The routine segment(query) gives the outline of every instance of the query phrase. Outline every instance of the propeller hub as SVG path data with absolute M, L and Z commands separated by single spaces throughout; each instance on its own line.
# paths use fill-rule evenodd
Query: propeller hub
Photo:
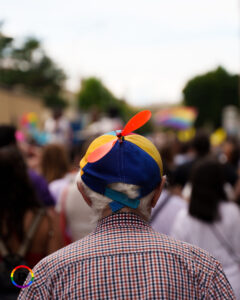
M 120 132 L 117 132 L 116 130 L 116 136 L 119 138 L 123 137 L 122 136 L 121 130 Z
M 121 132 L 116 132 L 116 133 L 119 143 L 122 143 L 124 139 L 124 135 L 123 137 Z

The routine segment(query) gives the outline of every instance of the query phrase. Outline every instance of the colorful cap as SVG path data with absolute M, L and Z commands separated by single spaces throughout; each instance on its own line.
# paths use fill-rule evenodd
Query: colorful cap
M 136 208 L 138 207 L 140 198 L 145 196 L 154 190 L 159 184 L 163 175 L 162 161 L 159 153 L 155 146 L 146 138 L 140 135 L 131 133 L 124 136 L 121 135 L 122 130 L 110 132 L 95 139 L 90 145 L 85 155 L 80 162 L 81 174 L 82 181 L 91 189 L 96 192 L 111 198 L 113 201 L 110 206 L 114 212 L 125 206 Z M 110 189 L 107 186 L 112 183 L 118 183 L 118 182 L 135 185 L 139 186 L 139 196 L 135 199 L 130 199 L 124 194 Z M 91 154 L 104 145 L 111 144 L 112 143 L 110 150 L 99 159 L 93 162 L 89 162 Z

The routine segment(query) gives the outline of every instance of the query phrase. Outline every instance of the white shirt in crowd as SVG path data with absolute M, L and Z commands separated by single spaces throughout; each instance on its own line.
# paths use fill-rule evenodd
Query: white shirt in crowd
M 71 236 L 73 241 L 76 241 L 84 237 L 94 230 L 95 226 L 93 212 L 91 208 L 87 205 L 81 194 L 77 188 L 76 182 L 74 181 L 69 184 L 64 188 L 68 190 L 62 192 L 59 200 L 56 206 L 56 209 L 59 214 L 64 206 L 64 213 L 66 217 L 67 225 L 67 229 Z M 64 201 L 64 205 L 62 205 L 62 201 Z
M 172 228 L 171 235 L 178 239 L 200 247 L 201 248 L 207 251 L 220 261 L 227 277 L 233 288 L 237 298 L 240 299 L 240 210 L 236 204 L 227 202 L 222 202 L 219 206 L 219 211 L 221 219 L 211 224 L 202 221 L 189 215 L 187 209 L 180 211 L 176 217 L 175 221 Z M 230 254 L 227 248 L 230 246 L 234 254 Z M 216 229 L 219 234 L 215 233 Z M 218 237 L 220 233 L 221 238 Z
M 52 143 L 57 143 L 65 145 L 68 145 L 70 141 L 71 135 L 71 127 L 69 122 L 66 118 L 62 117 L 57 120 L 56 120 L 52 118 L 47 119 L 44 125 L 44 130 L 49 134 L 50 138 L 49 142 Z
M 49 183 L 49 188 L 50 192 L 52 195 L 54 199 L 56 204 L 58 203 L 60 198 L 63 191 L 69 183 L 73 182 L 75 179 L 76 175 L 73 173 L 67 173 L 63 178 L 57 179 Z
M 152 211 L 152 217 L 155 217 L 152 220 L 151 224 L 154 229 L 155 230 L 161 233 L 163 233 L 169 235 L 170 232 L 174 221 L 177 214 L 181 209 L 186 208 L 187 204 L 181 197 L 175 195 L 171 195 L 166 189 L 164 189 L 161 194 L 160 198 L 157 203 L 155 207 Z M 166 202 L 163 207 L 162 205 L 164 201 L 167 200 L 167 202 Z M 158 209 L 162 206 L 161 210 Z

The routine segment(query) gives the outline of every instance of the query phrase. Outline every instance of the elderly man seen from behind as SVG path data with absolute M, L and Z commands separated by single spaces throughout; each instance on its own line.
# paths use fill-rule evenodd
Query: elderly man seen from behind
M 146 122 L 151 112 L 146 111 L 140 113 L 131 119 L 122 131 L 111 132 L 94 140 L 88 149 L 80 164 L 80 172 L 77 185 L 86 202 L 92 207 L 98 219 L 96 230 L 84 238 L 58 251 L 42 260 L 34 269 L 35 280 L 31 286 L 22 290 L 18 299 L 85 299 L 149 299 L 235 299 L 232 289 L 218 261 L 201 249 L 176 240 L 154 231 L 148 223 L 152 209 L 159 198 L 165 179 L 163 175 L 162 162 L 158 151 L 150 141 L 142 136 L 130 133 Z

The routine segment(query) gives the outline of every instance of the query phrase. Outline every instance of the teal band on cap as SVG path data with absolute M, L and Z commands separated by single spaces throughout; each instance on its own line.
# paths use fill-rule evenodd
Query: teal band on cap
M 113 213 L 118 211 L 124 207 L 126 207 L 124 205 L 118 202 L 114 201 L 113 200 L 110 204 L 109 202 L 109 205 Z
M 110 203 L 110 208 L 111 206 L 112 211 L 116 211 L 120 209 L 125 206 L 135 209 L 139 206 L 140 202 L 139 197 L 133 199 L 129 198 L 126 194 L 113 190 L 109 188 L 106 188 L 104 195 L 109 198 L 118 203 L 122 205 L 115 205 L 112 203 Z M 114 205 L 111 205 L 112 204 Z

